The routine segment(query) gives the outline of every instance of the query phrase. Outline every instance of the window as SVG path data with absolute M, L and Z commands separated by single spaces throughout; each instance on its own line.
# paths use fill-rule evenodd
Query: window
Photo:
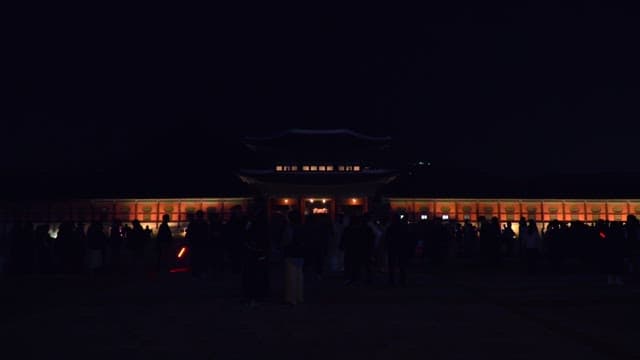
M 349 166 L 351 165 L 345 167 L 346 171 L 353 171 L 353 166 Z
M 275 170 L 279 172 L 282 171 L 283 171 L 283 167 L 281 165 L 277 165 L 275 168 Z
M 302 167 L 303 171 L 309 171 L 310 170 L 308 165 L 306 165 Z
M 291 171 L 298 171 L 298 166 L 296 165 L 292 165 L 291 167 Z
M 334 171 L 334 167 L 331 165 L 327 165 L 326 167 L 326 171 Z
M 318 169 L 316 165 L 312 165 L 311 167 L 310 165 L 310 171 L 317 171 Z
M 326 171 L 326 167 L 324 165 L 320 165 L 319 167 L 318 165 L 318 170 L 321 171 Z
M 290 171 L 290 166 L 283 166 L 283 171 Z
M 353 171 L 360 171 L 360 167 L 359 165 L 355 165 L 353 168 Z
M 338 170 L 341 171 L 345 171 L 345 166 L 338 166 Z

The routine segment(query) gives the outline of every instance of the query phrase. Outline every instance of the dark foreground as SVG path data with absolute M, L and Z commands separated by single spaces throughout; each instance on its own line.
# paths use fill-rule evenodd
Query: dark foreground
M 338 273 L 319 281 L 307 280 L 306 303 L 290 309 L 279 303 L 282 283 L 276 267 L 273 272 L 272 297 L 255 308 L 247 308 L 242 301 L 238 275 L 228 274 L 217 280 L 194 280 L 186 273 L 130 278 L 104 278 L 92 283 L 85 278 L 62 277 L 39 277 L 17 282 L 3 279 L 1 283 L 1 353 L 3 359 L 272 359 L 480 359 L 485 358 L 518 359 L 615 359 L 640 358 L 640 285 L 635 281 L 620 287 L 608 287 L 604 276 L 569 274 L 554 276 L 549 274 L 527 277 L 512 269 L 506 273 L 467 267 L 456 267 L 457 271 L 414 274 L 411 285 L 405 288 L 387 288 L 382 277 L 373 286 L 345 287 Z

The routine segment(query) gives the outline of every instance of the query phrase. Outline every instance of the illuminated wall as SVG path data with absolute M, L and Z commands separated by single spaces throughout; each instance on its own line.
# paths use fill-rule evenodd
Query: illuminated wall
M 389 198 L 389 202 L 393 211 L 406 212 L 411 220 L 419 219 L 421 214 L 439 217 L 448 213 L 450 220 L 463 221 L 467 219 L 474 223 L 478 222 L 480 217 L 490 218 L 495 216 L 503 223 L 510 221 L 516 222 L 523 216 L 528 219 L 535 219 L 542 226 L 546 227 L 551 220 L 565 221 L 577 221 L 593 222 L 598 220 L 625 221 L 628 214 L 632 214 L 640 217 L 640 200 L 636 199 L 625 200 L 621 199 L 591 199 L 587 200 L 567 199 L 446 199 L 424 198 Z
M 115 218 L 119 219 L 124 224 L 129 224 L 135 219 L 139 220 L 143 227 L 149 226 L 155 233 L 161 222 L 164 213 L 170 216 L 170 226 L 177 235 L 182 234 L 184 229 L 188 224 L 187 219 L 189 213 L 194 213 L 199 210 L 219 213 L 223 219 L 228 219 L 232 207 L 240 206 L 245 212 L 251 198 L 206 198 L 202 199 L 95 199 L 45 202 L 41 201 L 34 201 L 6 202 L 0 204 L 0 222 L 6 224 L 18 220 L 22 221 L 29 220 L 35 224 L 48 223 L 56 227 L 60 222 L 68 220 L 75 222 L 82 222 L 86 225 L 93 220 L 100 220 L 108 224 Z

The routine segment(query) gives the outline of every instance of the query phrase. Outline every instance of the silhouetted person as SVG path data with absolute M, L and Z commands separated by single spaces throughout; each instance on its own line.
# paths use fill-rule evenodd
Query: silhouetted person
M 80 221 L 75 228 L 72 239 L 72 243 L 70 247 L 71 257 L 71 264 L 72 272 L 78 274 L 84 272 L 85 266 L 85 258 L 86 252 L 87 240 L 85 232 L 85 227 L 84 223 Z
M 144 258 L 145 240 L 146 234 L 139 221 L 136 219 L 132 221 L 132 225 L 131 229 L 127 231 L 127 245 L 130 250 L 132 254 L 133 264 L 133 268 L 134 272 L 140 272 L 144 270 Z
M 305 252 L 306 254 L 305 243 L 306 240 L 305 229 L 301 224 L 299 211 L 291 211 L 288 217 L 289 221 L 286 225 L 285 230 L 283 234 L 282 245 L 285 267 L 284 302 L 292 306 L 304 302 L 304 280 L 303 269 Z
M 102 270 L 105 263 L 106 255 L 106 247 L 107 245 L 106 236 L 104 232 L 102 223 L 98 221 L 93 221 L 89 227 L 87 233 L 88 263 L 92 275 L 94 275 Z
M 564 243 L 562 228 L 561 230 L 560 223 L 556 220 L 554 220 L 549 223 L 548 229 L 545 235 L 545 242 L 547 247 L 549 259 L 551 264 L 551 267 L 554 272 L 561 272 L 563 269 L 564 258 L 563 249 L 563 241 Z
M 219 214 L 216 212 L 209 212 L 208 215 L 209 230 L 208 253 L 208 266 L 212 274 L 218 275 L 222 273 L 224 269 L 224 255 L 223 232 L 223 226 Z
M 407 224 L 400 218 L 400 214 L 393 214 L 391 218 L 391 223 L 387 229 L 385 236 L 385 241 L 388 255 L 389 277 L 389 284 L 395 286 L 395 272 L 399 271 L 401 285 L 406 285 L 407 279 L 407 266 L 415 248 L 415 244 L 409 232 Z
M 233 273 L 240 273 L 242 269 L 243 259 L 242 260 L 244 236 L 246 222 L 241 212 L 240 206 L 236 206 L 231 209 L 231 217 L 224 227 L 224 235 L 226 246 L 231 262 Z
M 247 224 L 246 235 L 244 245 L 245 253 L 243 271 L 243 286 L 245 294 L 250 306 L 265 299 L 269 291 L 269 259 L 270 247 L 268 233 L 268 222 L 262 204 L 255 204 L 249 220 Z
M 191 257 L 190 259 L 191 263 L 192 275 L 195 277 L 204 277 L 207 269 L 207 245 L 209 241 L 209 228 L 208 224 L 204 218 L 204 213 L 202 210 L 198 210 L 195 215 L 195 219 L 188 224 L 185 240 L 190 247 Z
M 367 264 L 370 260 L 372 254 L 374 235 L 370 228 L 366 225 L 362 216 L 353 216 L 349 225 L 344 231 L 341 243 L 341 248 L 345 253 L 345 275 L 346 279 L 345 284 L 351 284 L 359 281 L 363 269 L 367 270 L 366 277 L 367 284 L 371 282 L 371 277 L 370 268 L 367 269 Z
M 509 257 L 513 256 L 514 252 L 514 243 L 516 239 L 516 235 L 513 229 L 512 230 L 512 225 L 511 221 L 507 221 L 507 222 L 502 232 L 502 243 L 504 244 L 506 251 L 506 256 Z
M 527 269 L 529 274 L 534 274 L 537 269 L 537 263 L 539 258 L 540 252 L 540 245 L 541 241 L 537 226 L 536 225 L 535 220 L 530 220 L 529 223 L 524 232 L 521 232 L 521 237 L 523 242 L 522 246 L 525 250 L 525 254 L 527 263 Z
M 305 260 L 305 264 L 308 265 L 308 269 L 315 275 L 316 279 L 321 279 L 323 273 L 325 260 L 332 230 L 329 224 L 325 223 L 319 215 L 308 214 L 304 225 L 307 236 L 307 252 Z
M 627 256 L 629 263 L 630 272 L 632 273 L 634 278 L 638 279 L 640 276 L 640 224 L 637 219 L 635 215 L 628 215 L 627 220 L 626 232 L 627 248 Z
M 121 251 L 124 240 L 122 232 L 123 232 L 120 221 L 114 218 L 113 220 L 110 231 L 108 244 L 110 252 L 110 263 L 112 271 L 118 271 L 121 267 Z
M 64 273 L 72 273 L 73 254 L 72 252 L 74 232 L 74 224 L 70 221 L 65 221 L 60 224 L 54 244 L 54 248 L 58 261 L 60 271 Z
M 169 270 L 170 262 L 174 259 L 172 258 L 173 252 L 173 238 L 171 230 L 169 224 L 170 217 L 168 214 L 164 214 L 162 218 L 162 222 L 159 227 L 156 239 L 157 265 L 157 270 L 161 272 L 165 272 Z
M 526 250 L 525 250 L 523 237 L 525 232 L 528 227 L 526 219 L 524 216 L 521 216 L 518 226 L 518 245 L 517 250 L 518 254 L 517 254 L 520 258 L 524 259 Z
M 604 250 L 603 255 L 604 265 L 608 278 L 608 285 L 623 285 L 622 275 L 624 271 L 624 230 L 620 221 L 615 221 L 611 223 L 608 233 L 604 227 L 599 227 L 599 231 L 603 233 L 600 240 L 604 242 Z

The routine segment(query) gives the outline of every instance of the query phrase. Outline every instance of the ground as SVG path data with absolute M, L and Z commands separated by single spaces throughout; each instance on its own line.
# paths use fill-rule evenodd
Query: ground
M 604 276 L 594 273 L 584 273 L 524 275 L 517 267 L 507 265 L 498 271 L 453 264 L 440 270 L 414 272 L 407 288 L 387 288 L 382 275 L 372 286 L 344 287 L 340 273 L 329 274 L 323 280 L 307 280 L 304 304 L 289 308 L 281 304 L 282 275 L 275 264 L 272 272 L 272 296 L 255 308 L 246 307 L 241 298 L 240 276 L 228 273 L 216 280 L 195 280 L 187 272 L 159 276 L 117 277 L 94 280 L 66 276 L 41 276 L 17 281 L 5 278 L 1 280 L 2 330 L 0 341 L 4 359 L 148 359 L 247 359 L 256 357 L 282 359 L 464 359 L 483 358 L 526 359 L 617 359 L 640 358 L 640 283 L 629 280 L 625 286 L 608 287 Z

